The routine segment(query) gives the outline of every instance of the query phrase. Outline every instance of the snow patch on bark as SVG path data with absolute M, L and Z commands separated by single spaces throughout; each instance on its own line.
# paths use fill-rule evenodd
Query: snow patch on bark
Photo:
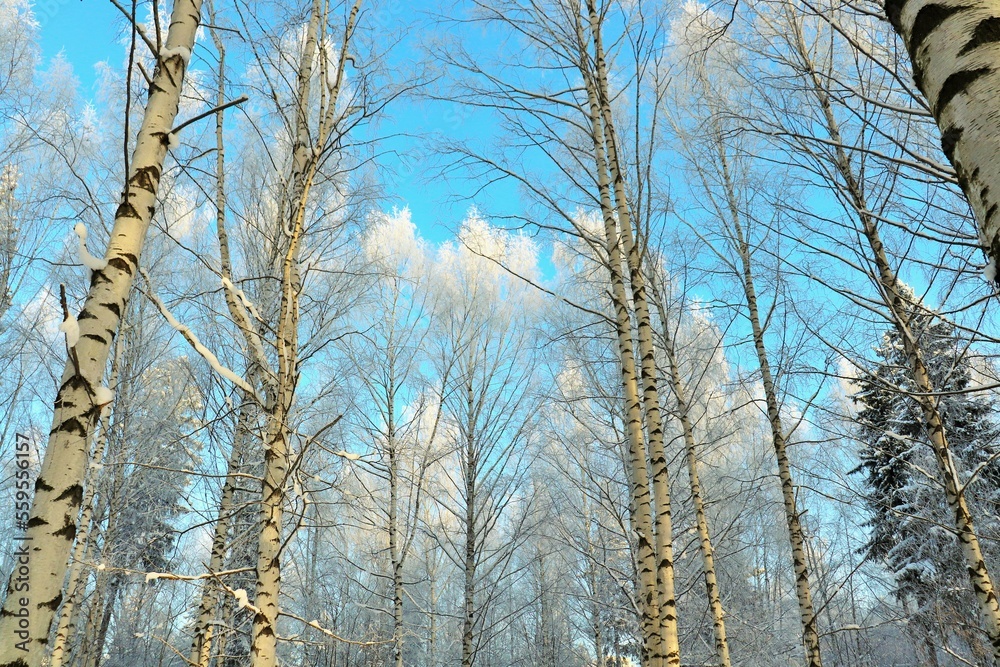
M 161 59 L 165 60 L 176 56 L 180 56 L 186 67 L 189 63 L 191 58 L 191 49 L 185 46 L 177 46 L 175 47 L 165 47 L 161 49 L 160 54 Z
M 984 268 L 983 273 L 985 278 L 988 282 L 992 283 L 996 282 L 997 274 L 996 259 L 991 258 Z
M 352 461 L 356 461 L 360 459 L 361 455 L 353 453 L 347 452 L 345 450 L 342 450 L 335 452 L 335 455 Z

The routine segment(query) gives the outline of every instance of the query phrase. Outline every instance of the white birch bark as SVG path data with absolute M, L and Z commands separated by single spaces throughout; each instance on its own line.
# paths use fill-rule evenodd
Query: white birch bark
M 312 76 L 317 53 L 320 25 L 325 26 L 325 13 L 319 0 L 314 0 L 297 75 L 296 135 L 293 147 L 289 220 L 278 219 L 288 244 L 281 262 L 280 301 L 275 337 L 278 364 L 273 391 L 267 400 L 268 426 L 264 441 L 265 455 L 260 512 L 260 527 L 254 619 L 251 648 L 251 667 L 274 667 L 277 663 L 277 627 L 281 578 L 282 521 L 289 461 L 290 432 L 288 424 L 299 374 L 298 343 L 299 301 L 301 286 L 299 271 L 299 254 L 305 227 L 307 205 L 322 155 L 337 119 L 337 105 L 348 55 L 348 46 L 361 8 L 361 0 L 356 0 L 348 17 L 333 85 L 323 89 L 323 101 L 327 106 L 321 110 L 317 129 L 310 130 L 308 109 Z
M 112 418 L 112 411 L 108 407 L 103 416 L 103 426 L 96 440 L 88 469 L 81 514 L 72 556 L 72 563 L 64 592 L 64 601 L 60 610 L 52 650 L 49 661 L 49 667 L 62 667 L 67 656 L 68 646 L 75 630 L 73 621 L 76 617 L 77 607 L 83 596 L 83 590 L 80 585 L 86 553 L 91 545 L 91 528 L 97 484 Z M 115 391 L 117 384 L 118 370 L 120 363 L 121 343 L 116 343 L 116 354 L 109 379 L 109 388 Z
M 1000 120 L 998 97 L 1000 90 L 1000 0 L 885 0 L 885 14 L 908 50 L 917 87 L 921 90 L 940 129 L 942 149 L 955 168 L 959 182 L 968 199 L 979 226 L 980 242 L 995 268 L 1000 257 Z
M 645 663 L 651 667 L 662 667 L 665 658 L 661 631 L 657 569 L 644 432 L 632 336 L 631 316 L 622 271 L 623 261 L 621 245 L 611 197 L 611 185 L 605 151 L 605 138 L 597 87 L 586 61 L 587 51 L 582 22 L 578 16 L 576 29 L 581 59 L 579 67 L 586 84 L 597 180 L 603 218 L 613 303 L 616 313 L 615 321 L 625 403 L 626 434 L 629 442 L 629 462 L 632 524 L 637 536 L 636 560 L 639 579 L 637 583 Z
M 714 551 L 700 482 L 699 463 L 689 405 L 677 359 L 674 339 L 669 330 L 666 307 L 660 299 L 657 304 L 663 329 L 663 345 L 669 371 L 669 378 L 676 402 L 677 418 L 681 424 L 686 453 L 689 480 L 703 566 L 703 572 L 710 609 L 712 615 L 716 654 L 721 667 L 730 667 L 731 662 L 725 624 L 725 612 L 721 600 L 714 560 Z
M 909 327 L 910 314 L 920 307 L 903 294 L 882 242 L 875 215 L 870 210 L 862 182 L 856 175 L 844 147 L 839 124 L 834 114 L 829 96 L 811 60 L 799 24 L 793 21 L 797 48 L 803 61 L 835 150 L 836 166 L 871 250 L 876 266 L 882 299 L 889 309 L 893 324 L 899 332 L 915 386 L 919 394 L 914 396 L 923 414 L 926 429 L 944 487 L 946 501 L 953 514 L 955 532 L 967 567 L 971 585 L 979 603 L 981 615 L 992 647 L 994 665 L 1000 665 L 1000 604 L 980 547 L 972 516 L 962 492 L 962 484 L 949 447 L 945 426 L 933 395 L 935 388 L 923 360 L 923 356 L 914 332 Z
M 59 605 L 83 494 L 83 484 L 92 433 L 100 407 L 93 401 L 106 369 L 109 352 L 127 299 L 156 202 L 157 191 L 168 144 L 168 136 L 176 117 L 187 60 L 180 54 L 192 51 L 201 11 L 201 0 L 176 0 L 165 45 L 174 55 L 160 59 L 151 84 L 148 101 L 132 157 L 123 201 L 117 209 L 106 254 L 107 268 L 94 272 L 90 290 L 78 318 L 81 337 L 70 353 L 55 402 L 52 428 L 39 476 L 25 539 L 29 554 L 27 582 L 16 581 L 16 572 L 9 581 L 6 601 L 0 616 L 0 666 L 37 667 L 45 655 L 52 621 Z
M 659 633 L 663 651 L 661 658 L 668 667 L 679 667 L 680 661 L 675 592 L 669 476 L 664 447 L 658 380 L 648 303 L 637 240 L 632 223 L 631 207 L 627 199 L 615 137 L 606 64 L 601 33 L 601 23 L 595 3 L 588 0 L 589 23 L 595 51 L 595 81 L 604 129 L 604 141 L 624 255 L 627 266 L 637 327 L 645 422 L 653 487 L 657 591 L 659 611 Z
M 771 432 L 792 556 L 797 600 L 799 609 L 807 667 L 821 667 L 822 663 L 818 629 L 810 587 L 804 531 L 801 524 L 783 424 L 780 414 L 778 400 L 766 347 L 757 300 L 750 246 L 744 235 L 735 190 L 730 173 L 721 134 L 716 132 L 715 142 L 729 210 L 733 239 L 742 270 L 741 279 L 747 306 L 747 316 L 751 323 L 753 339 L 766 401 L 766 411 Z

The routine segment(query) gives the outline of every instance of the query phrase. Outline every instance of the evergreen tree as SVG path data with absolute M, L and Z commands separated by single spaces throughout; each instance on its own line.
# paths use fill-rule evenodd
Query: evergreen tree
M 864 474 L 869 491 L 864 500 L 871 515 L 868 524 L 871 533 L 862 551 L 868 560 L 886 563 L 894 577 L 897 596 L 904 605 L 915 605 L 911 619 L 919 636 L 938 635 L 935 627 L 973 628 L 959 637 L 977 657 L 990 655 L 984 638 L 977 630 L 980 621 L 969 613 L 977 607 L 967 584 L 967 576 L 937 476 L 919 405 L 907 392 L 915 391 L 899 332 L 894 328 L 886 331 L 875 352 L 878 360 L 869 373 L 858 380 L 859 391 L 852 397 L 859 406 L 856 420 L 861 462 L 855 472 Z M 980 522 L 977 527 L 982 535 L 994 533 L 998 523 L 997 502 L 1000 497 L 1000 462 L 992 459 L 1000 453 L 1000 429 L 992 396 L 961 392 L 970 388 L 973 370 L 967 347 L 950 323 L 920 306 L 910 314 L 912 330 L 918 339 L 935 387 L 940 390 L 939 408 L 965 484 L 976 475 L 966 489 L 966 498 Z

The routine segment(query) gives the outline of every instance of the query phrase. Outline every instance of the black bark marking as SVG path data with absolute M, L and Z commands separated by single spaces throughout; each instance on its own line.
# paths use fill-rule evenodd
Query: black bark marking
M 112 283 L 111 279 L 105 275 L 104 270 L 97 270 L 91 272 L 91 281 L 90 283 L 91 289 L 101 283 Z
M 130 276 L 133 276 L 133 270 L 131 265 L 126 261 L 120 257 L 114 257 L 108 260 L 108 265 L 113 267 Z
M 940 115 L 950 102 L 957 96 L 963 93 L 978 79 L 988 74 L 992 71 L 989 67 L 982 67 L 971 70 L 965 70 L 957 72 L 949 76 L 945 81 L 939 93 L 935 108 L 935 116 L 940 117 Z
M 950 127 L 942 132 L 941 144 L 942 150 L 950 162 L 954 162 L 954 152 L 957 144 L 964 132 L 964 128 L 956 127 Z
M 1000 41 L 1000 17 L 991 17 L 981 20 L 974 29 L 972 38 L 965 44 L 959 52 L 959 55 L 963 55 L 976 48 L 984 44 Z
M 88 319 L 96 319 L 96 316 L 85 309 L 77 317 L 78 321 Z
M 121 203 L 115 213 L 115 218 L 126 218 L 141 219 L 135 208 L 129 202 Z
M 47 521 L 40 517 L 31 517 L 26 525 L 28 529 L 35 527 L 48 525 Z
M 60 604 L 62 600 L 62 596 L 61 592 L 58 592 L 55 597 L 48 601 L 38 603 L 37 607 L 40 609 L 45 608 L 49 609 L 54 612 L 56 611 Z
M 908 0 L 886 0 L 885 5 L 885 10 L 886 16 L 890 23 L 898 34 L 902 35 L 902 27 L 900 19 L 903 10 Z
M 87 382 L 80 374 L 73 374 L 60 386 L 60 395 L 63 391 L 70 390 L 85 390 L 88 386 Z
M 907 47 L 912 60 L 916 61 L 916 54 L 928 37 L 947 19 L 955 14 L 968 9 L 968 6 L 950 6 L 938 4 L 928 4 L 921 8 L 916 15 Z
M 151 193 L 155 194 L 160 175 L 160 169 L 156 165 L 138 168 L 133 176 L 129 180 L 130 185 L 146 190 Z
M 45 482 L 43 478 L 38 478 L 35 483 L 35 489 L 36 493 L 39 491 L 46 491 L 46 492 L 54 490 L 54 488 Z
M 86 438 L 88 434 L 87 428 L 76 418 L 71 418 L 58 426 L 55 430 L 55 432 L 76 432 L 77 435 L 83 438 Z
M 83 488 L 81 484 L 77 483 L 72 485 L 62 492 L 59 496 L 54 499 L 57 501 L 61 501 L 69 498 L 75 505 L 79 505 L 82 503 L 83 493 Z
M 120 319 L 121 310 L 117 303 L 111 302 L 101 304 L 101 305 Z
M 88 338 L 92 340 L 96 341 L 102 344 L 106 344 L 107 342 L 105 338 L 97 334 L 87 333 L 89 334 L 83 334 L 81 338 Z
M 76 524 L 69 520 L 61 529 L 53 532 L 54 536 L 62 537 L 71 542 L 75 539 L 76 533 Z

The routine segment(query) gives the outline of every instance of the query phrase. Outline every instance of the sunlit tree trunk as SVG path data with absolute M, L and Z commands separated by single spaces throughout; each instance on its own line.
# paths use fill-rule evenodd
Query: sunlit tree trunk
M 268 422 L 264 444 L 265 454 L 260 513 L 260 527 L 256 595 L 251 651 L 251 667 L 274 667 L 277 663 L 277 628 L 281 575 L 280 553 L 282 540 L 282 521 L 289 461 L 290 428 L 288 424 L 299 376 L 298 342 L 299 304 L 301 285 L 299 258 L 305 228 L 307 206 L 323 152 L 335 125 L 339 95 L 346 63 L 349 58 L 348 47 L 361 7 L 361 0 L 356 0 L 349 14 L 332 85 L 327 83 L 331 77 L 321 77 L 323 103 L 316 128 L 309 127 L 309 107 L 311 82 L 317 54 L 320 27 L 326 25 L 326 13 L 320 1 L 314 0 L 297 75 L 296 115 L 291 174 L 288 180 L 291 194 L 287 208 L 290 220 L 279 219 L 280 231 L 287 243 L 281 262 L 279 309 L 275 329 L 275 346 L 277 350 L 277 372 L 265 406 Z M 321 74 L 325 74 L 325 59 L 321 59 Z
M 611 185 L 605 153 L 605 137 L 596 85 L 586 61 L 587 48 L 581 21 L 577 18 L 577 35 L 581 58 L 580 67 L 587 89 L 596 174 L 603 218 L 611 286 L 625 406 L 626 432 L 629 444 L 629 461 L 632 523 L 637 537 L 637 567 L 639 575 L 638 589 L 645 662 L 651 667 L 661 667 L 665 659 L 663 643 L 660 631 L 660 614 L 651 502 L 642 415 L 633 345 L 631 316 L 622 272 L 623 260 L 618 228 L 611 199 Z
M 959 182 L 968 199 L 979 226 L 980 242 L 995 267 L 1000 259 L 1000 115 L 1000 59 L 996 46 L 1000 39 L 1000 0 L 943 1 L 935 0 L 886 0 L 884 5 L 887 18 L 906 46 L 913 68 L 914 80 L 924 96 L 941 132 L 941 148 L 955 168 Z
M 0 666 L 38 667 L 46 654 L 50 628 L 59 605 L 82 500 L 90 440 L 101 406 L 94 402 L 107 366 L 108 355 L 130 290 L 153 211 L 169 137 L 177 111 L 187 60 L 194 45 L 201 9 L 201 0 L 176 0 L 165 45 L 173 55 L 160 58 L 149 91 L 149 98 L 130 163 L 123 201 L 117 209 L 106 255 L 107 267 L 95 272 L 83 308 L 78 317 L 80 334 L 78 343 L 71 349 L 54 406 L 53 423 L 38 479 L 24 544 L 29 546 L 27 588 L 21 588 L 16 569 L 8 584 L 8 592 L 0 620 Z
M 653 485 L 657 591 L 659 614 L 658 634 L 662 643 L 662 659 L 668 667 L 680 666 L 680 651 L 677 630 L 669 477 L 663 440 L 663 431 L 652 330 L 640 255 L 629 203 L 627 199 L 615 134 L 606 63 L 603 46 L 601 22 L 595 2 L 588 0 L 589 24 L 595 52 L 594 81 L 604 127 L 604 141 L 624 255 L 628 270 L 637 327 L 646 431 Z
M 862 182 L 856 175 L 845 150 L 838 121 L 834 115 L 829 95 L 812 63 L 798 22 L 793 22 L 797 48 L 804 63 L 830 137 L 835 148 L 836 167 L 861 225 L 862 232 L 870 247 L 877 271 L 882 300 L 889 308 L 893 324 L 900 334 L 912 379 L 917 393 L 913 395 L 922 412 L 925 426 L 944 488 L 946 501 L 952 513 L 955 530 L 992 647 L 994 665 L 1000 665 L 1000 604 L 981 549 L 973 518 L 963 493 L 963 485 L 950 450 L 943 418 L 938 409 L 934 385 L 926 367 L 916 334 L 910 328 L 910 317 L 919 307 L 902 290 L 891 265 L 879 232 L 876 218 L 870 211 Z
M 700 481 L 699 463 L 689 405 L 676 354 L 674 337 L 671 333 L 665 305 L 660 298 L 657 302 L 663 333 L 662 338 L 669 374 L 669 380 L 675 397 L 677 417 L 681 425 L 685 448 L 692 502 L 694 509 L 709 607 L 712 615 L 717 658 L 721 667 L 729 667 L 731 663 L 725 624 L 725 612 L 722 604 L 715 567 L 715 558 Z
M 802 528 L 787 449 L 786 436 L 780 413 L 779 403 L 768 357 L 757 299 L 750 246 L 744 234 L 734 186 L 730 174 L 721 134 L 714 138 L 722 172 L 723 185 L 729 209 L 731 230 L 742 270 L 741 279 L 747 306 L 747 315 L 751 325 L 754 345 L 761 373 L 761 381 L 765 396 L 767 413 L 778 470 L 784 510 L 792 554 L 796 594 L 799 608 L 803 642 L 807 667 L 821 667 L 822 663 L 818 631 L 809 579 L 804 532 Z
M 110 408 L 104 411 L 102 429 L 96 440 L 88 472 L 77 535 L 72 557 L 72 564 L 65 588 L 64 601 L 59 613 L 57 627 L 48 667 L 62 667 L 68 654 L 69 644 L 75 631 L 75 620 L 78 616 L 77 612 L 84 592 L 81 582 L 83 572 L 85 555 L 91 546 L 91 531 L 97 483 L 108 438 L 108 431 L 111 425 L 112 413 Z M 109 386 L 112 390 L 116 389 L 120 358 L 121 343 L 115 343 L 116 355 L 109 378 Z

